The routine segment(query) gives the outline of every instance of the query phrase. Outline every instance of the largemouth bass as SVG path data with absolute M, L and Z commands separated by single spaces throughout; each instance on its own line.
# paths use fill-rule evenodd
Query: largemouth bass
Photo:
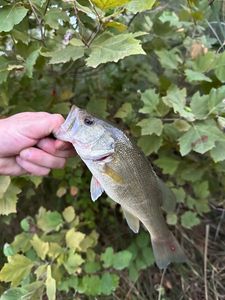
M 103 120 L 96 118 L 80 108 L 73 106 L 65 121 L 54 135 L 59 139 L 71 142 L 79 155 L 91 172 L 93 176 L 91 180 L 90 190 L 92 201 L 97 200 L 101 195 L 105 191 L 108 196 L 116 202 L 120 204 L 122 208 L 129 227 L 136 233 L 139 232 L 140 221 L 150 233 L 153 250 L 156 262 L 159 268 L 166 268 L 170 262 L 182 262 L 186 261 L 186 256 L 175 238 L 169 229 L 162 215 L 161 206 L 163 200 L 166 196 L 167 187 L 159 179 L 155 173 L 150 163 L 141 151 L 122 130 L 111 124 Z

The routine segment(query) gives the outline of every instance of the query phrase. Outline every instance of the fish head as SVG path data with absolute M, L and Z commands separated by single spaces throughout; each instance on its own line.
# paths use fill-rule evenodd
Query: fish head
M 94 116 L 90 114 L 84 110 L 77 107 L 73 106 L 66 119 L 59 129 L 55 134 L 56 138 L 65 141 L 71 142 L 74 146 L 76 150 L 80 157 L 84 160 L 102 160 L 104 157 L 109 156 L 114 153 L 115 149 L 115 141 L 123 132 L 109 123 Z

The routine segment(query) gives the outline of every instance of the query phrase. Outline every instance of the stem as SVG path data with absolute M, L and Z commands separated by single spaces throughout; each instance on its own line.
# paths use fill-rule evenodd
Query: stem
M 74 8 L 74 12 L 77 19 L 77 21 L 78 25 L 82 24 L 82 23 L 79 17 L 78 12 L 76 0 L 74 0 L 73 4 Z M 78 28 L 78 33 L 81 40 L 84 44 L 87 48 L 88 46 L 88 45 L 84 38 L 80 33 L 79 29 Z
M 28 0 L 29 4 L 34 15 L 40 29 L 41 37 L 41 41 L 45 47 L 45 36 L 43 30 L 42 23 L 42 19 L 39 18 L 31 1 L 29 0 Z

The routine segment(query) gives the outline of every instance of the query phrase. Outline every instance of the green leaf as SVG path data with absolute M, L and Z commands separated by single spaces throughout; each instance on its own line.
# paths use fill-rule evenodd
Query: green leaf
M 154 134 L 158 136 L 160 136 L 162 133 L 163 128 L 163 124 L 161 120 L 157 118 L 147 118 L 149 119 L 144 119 L 137 123 L 137 125 L 141 127 L 141 134 L 144 135 L 149 135 Z
M 147 89 L 149 90 L 145 90 L 145 92 L 141 94 L 141 100 L 142 100 L 144 104 L 143 108 L 139 109 L 139 112 L 142 113 L 147 114 L 151 114 L 156 108 L 159 102 L 159 96 L 155 91 L 154 89 Z
M 59 29 L 60 23 L 60 22 L 65 21 L 69 22 L 69 17 L 66 13 L 66 12 L 59 8 L 53 8 L 51 7 L 47 12 L 44 17 L 45 23 L 46 24 L 50 26 L 51 28 L 55 29 Z
M 109 248 L 106 248 L 105 252 L 101 254 L 101 259 L 103 262 L 103 264 L 104 268 L 108 268 L 108 267 L 112 266 L 113 262 L 114 254 L 113 248 L 111 247 L 107 247 Z
M 121 270 L 129 266 L 130 262 L 132 258 L 132 253 L 126 250 L 125 250 L 118 252 L 114 254 L 113 261 L 113 267 L 117 270 Z
M 209 95 L 206 95 L 200 96 L 200 93 L 198 92 L 196 92 L 192 97 L 190 105 L 191 109 L 193 113 L 197 119 L 205 119 L 208 113 L 208 103 Z
M 174 12 L 168 11 L 166 10 L 160 15 L 159 20 L 163 23 L 170 22 L 168 23 L 172 26 L 178 27 L 181 27 L 182 23 L 180 22 L 178 17 L 176 13 Z
M 45 284 L 46 286 L 46 295 L 47 293 L 48 300 L 55 300 L 56 298 L 56 280 L 52 277 L 51 270 L 51 266 L 48 266 L 47 269 L 47 276 Z
M 187 69 L 186 71 L 185 69 L 185 74 L 187 78 L 187 79 L 189 82 L 198 81 L 203 81 L 212 82 L 211 78 L 208 77 L 203 74 L 203 73 Z
M 141 232 L 137 237 L 135 243 L 136 241 L 137 246 L 142 249 L 143 249 L 143 248 L 148 246 L 150 241 L 149 238 L 149 234 L 144 232 Z
M 14 248 L 13 249 L 12 245 L 10 245 L 7 243 L 5 243 L 3 247 L 3 252 L 6 257 L 8 256 L 12 256 L 16 254 Z
M 7 290 L 1 295 L 0 300 L 15 300 L 28 299 L 24 296 L 27 296 L 28 292 L 26 289 L 22 288 L 11 288 Z
M 0 281 L 9 282 L 11 282 L 12 286 L 18 286 L 23 279 L 28 276 L 34 264 L 31 260 L 24 256 L 19 254 L 15 254 L 17 255 L 11 256 L 8 259 L 8 263 L 5 263 L 3 267 L 0 272 Z
M 207 181 L 202 181 L 197 183 L 192 187 L 194 188 L 194 192 L 196 196 L 196 197 L 201 198 L 206 198 L 210 195 L 209 186 L 209 182 Z
M 25 71 L 28 77 L 31 78 L 32 78 L 33 73 L 33 69 L 38 57 L 39 57 L 40 51 L 40 49 L 38 49 L 30 53 L 26 60 L 25 65 Z
M 99 262 L 95 261 L 89 261 L 84 265 L 84 269 L 86 273 L 93 273 L 98 272 L 101 268 L 101 266 Z
M 210 152 L 211 157 L 213 158 L 214 162 L 219 162 L 225 160 L 225 141 L 219 141 L 221 142 L 217 142 L 216 141 L 215 146 Z
M 69 223 L 73 221 L 75 217 L 75 211 L 73 207 L 74 206 L 69 206 L 65 208 L 62 214 L 63 214 L 63 216 L 65 220 L 65 221 Z
M 143 1 L 137 0 L 132 0 L 125 6 L 127 10 L 135 14 L 141 12 L 148 10 L 150 10 L 153 6 L 155 4 L 156 0 L 141 0 Z
M 95 296 L 100 295 L 101 291 L 101 280 L 99 276 L 95 275 L 85 275 L 87 276 L 83 276 L 82 281 L 83 290 L 86 295 Z
M 92 0 L 93 3 L 102 10 L 105 10 L 114 8 L 122 6 L 131 0 Z
M 82 47 L 78 47 L 70 45 L 69 45 L 65 48 L 64 48 L 50 52 L 44 53 L 41 54 L 50 57 L 51 57 L 50 62 L 48 63 L 52 64 L 65 63 L 71 61 L 69 60 L 75 61 L 80 58 L 84 56 L 84 48 Z
M 89 112 L 94 114 L 99 117 L 104 118 L 108 116 L 107 109 L 107 103 L 106 99 L 97 97 L 99 98 L 93 98 L 89 101 L 87 105 L 87 109 Z
M 5 57 L 1 56 L 0 57 L 0 84 L 6 81 L 9 73 L 8 66 L 8 61 Z
M 21 190 L 13 184 L 11 183 L 8 187 L 3 196 L 3 197 L 0 198 L 0 214 L 5 215 L 16 212 L 17 195 L 21 192 Z M 5 178 L 2 179 L 7 181 L 8 182 L 7 179 L 3 179 Z M 8 183 L 6 183 L 6 187 L 8 184 Z
M 148 267 L 154 264 L 155 260 L 152 248 L 148 246 L 147 247 L 143 247 L 142 250 L 142 255 L 146 265 L 146 267 Z
M 67 232 L 65 237 L 66 241 L 66 244 L 70 249 L 77 250 L 77 249 L 80 250 L 80 244 L 85 237 L 85 234 L 82 233 L 78 231 L 75 231 L 74 228 L 72 228 L 68 231 Z
M 181 217 L 181 223 L 183 227 L 190 229 L 195 226 L 199 224 L 200 224 L 200 220 L 197 216 L 197 213 L 190 211 L 188 211 L 184 213 Z
M 217 63 L 215 69 L 215 74 L 217 77 L 221 82 L 225 82 L 225 52 L 222 52 L 222 53 L 218 55 L 217 59 Z
M 117 288 L 119 284 L 119 279 L 118 275 L 114 274 L 106 273 L 104 273 L 101 279 L 101 293 L 105 295 L 112 295 L 112 294 Z
M 178 119 L 179 120 L 175 120 L 174 123 L 175 128 L 179 130 L 181 132 L 185 132 L 189 130 L 191 126 L 188 122 L 184 120 Z
M 58 212 L 54 211 L 55 212 L 47 211 L 42 207 L 41 207 L 37 216 L 37 226 L 46 233 L 48 233 L 52 231 L 57 231 L 62 227 L 63 221 L 61 216 Z
M 167 224 L 172 225 L 176 225 L 177 223 L 178 218 L 177 217 L 176 213 L 168 213 L 166 217 Z
M 131 115 L 132 111 L 133 111 L 131 103 L 125 102 L 127 103 L 123 103 L 121 107 L 119 108 L 114 117 L 116 118 L 120 118 L 123 119 Z
M 38 234 L 35 234 L 32 239 L 31 242 L 31 244 L 36 252 L 38 256 L 39 257 L 43 260 L 45 259 L 47 252 L 48 254 L 49 248 L 49 243 L 47 242 L 42 241 L 37 235 Z
M 8 32 L 12 30 L 14 26 L 14 25 L 18 24 L 23 20 L 26 15 L 28 11 L 29 10 L 21 6 L 17 5 L 11 6 L 6 5 L 8 6 L 1 7 L 0 12 L 0 21 L 1 19 L 0 26 L 0 32 Z
M 81 255 L 76 253 L 70 252 L 67 259 L 64 263 L 64 266 L 69 274 L 74 274 L 81 265 L 83 264 L 84 260 L 81 256 Z
M 215 142 L 220 141 L 224 141 L 224 136 L 223 134 L 218 128 L 213 120 L 209 120 L 204 122 L 191 126 L 193 127 L 179 138 L 180 152 L 182 156 L 186 155 L 192 150 L 199 153 L 203 154 L 214 147 L 215 147 Z
M 154 165 L 155 164 L 163 170 L 163 174 L 168 174 L 173 175 L 176 171 L 179 165 L 179 160 L 170 156 L 163 156 L 158 159 L 154 161 Z
M 187 110 L 189 109 L 186 105 L 186 90 L 184 87 L 181 91 L 177 86 L 173 85 L 171 85 L 167 92 L 167 95 L 164 97 L 163 98 L 164 103 L 169 106 L 172 107 L 175 113 L 178 113 L 183 117 L 189 121 L 194 121 L 194 114 Z
M 156 55 L 157 55 L 162 66 L 163 67 L 166 69 L 177 69 L 179 63 L 182 63 L 182 61 L 179 55 L 173 50 L 169 50 L 163 49 L 164 50 L 159 50 L 155 51 Z
M 216 88 L 211 89 L 208 100 L 208 104 L 209 114 L 216 114 L 221 113 L 225 111 L 225 86 L 222 86 L 222 87 L 215 89 Z
M 142 150 L 146 156 L 147 156 L 154 152 L 155 153 L 157 153 L 162 144 L 162 138 L 161 136 L 159 137 L 155 135 L 147 135 L 145 136 L 141 136 L 138 141 L 138 145 Z
M 91 51 L 89 57 L 86 61 L 88 66 L 96 68 L 99 64 L 110 62 L 117 62 L 121 59 L 127 56 L 141 54 L 145 54 L 145 53 L 141 46 L 141 42 L 135 38 L 136 35 L 132 33 L 126 33 L 113 36 L 106 39 L 101 39 L 104 34 L 99 36 L 91 45 L 90 49 Z M 123 47 L 126 45 L 126 48 Z

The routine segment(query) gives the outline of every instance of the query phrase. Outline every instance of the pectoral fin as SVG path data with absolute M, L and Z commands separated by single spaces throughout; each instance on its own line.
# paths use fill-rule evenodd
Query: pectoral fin
M 161 179 L 157 178 L 158 180 L 159 186 L 162 193 L 162 206 L 163 208 L 167 213 L 172 212 L 175 210 L 176 204 L 176 198 L 174 194 L 171 190 L 171 189 L 167 187 L 163 181 Z
M 104 191 L 104 190 L 98 180 L 93 176 L 92 177 L 90 187 L 91 198 L 94 202 L 95 201 L 101 196 Z
M 130 228 L 134 233 L 138 233 L 140 225 L 139 219 L 130 213 L 122 207 L 124 215 L 128 224 Z

